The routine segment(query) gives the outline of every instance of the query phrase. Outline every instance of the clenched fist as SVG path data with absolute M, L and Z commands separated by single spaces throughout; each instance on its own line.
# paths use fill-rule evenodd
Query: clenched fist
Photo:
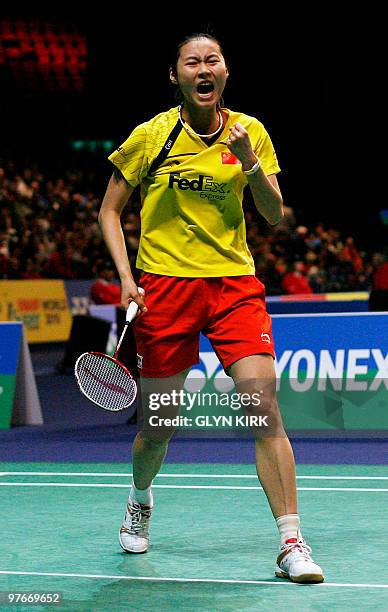
M 249 170 L 258 161 L 253 151 L 248 132 L 246 130 L 240 123 L 237 123 L 230 128 L 230 134 L 226 141 L 226 143 L 231 152 L 241 161 L 243 171 Z

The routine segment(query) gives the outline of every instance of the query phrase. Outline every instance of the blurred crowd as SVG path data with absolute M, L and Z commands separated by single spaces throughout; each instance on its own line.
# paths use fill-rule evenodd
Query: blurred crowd
M 0 279 L 36 279 L 40 278 L 87 279 L 98 277 L 103 267 L 102 262 L 111 261 L 98 224 L 98 214 L 104 189 L 96 189 L 96 175 L 91 171 L 63 171 L 61 178 L 48 176 L 32 165 L 19 169 L 11 162 L 0 162 Z M 246 208 L 247 241 L 255 262 L 256 274 L 266 285 L 267 295 L 317 293 L 368 290 L 372 288 L 374 272 L 385 262 L 382 250 L 370 251 L 361 250 L 350 228 L 347 234 L 323 222 L 310 227 L 299 224 L 291 207 L 285 206 L 285 218 L 274 228 L 269 228 L 247 201 Z M 130 205 L 123 213 L 122 221 L 130 262 L 134 269 L 140 233 L 139 195 L 135 192 Z

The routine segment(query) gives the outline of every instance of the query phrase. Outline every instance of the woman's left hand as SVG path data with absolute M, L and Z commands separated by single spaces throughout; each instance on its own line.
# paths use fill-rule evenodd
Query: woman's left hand
M 243 171 L 248 170 L 257 162 L 257 158 L 253 152 L 248 132 L 240 123 L 237 123 L 230 128 L 230 134 L 226 141 L 226 143 L 231 152 L 241 161 Z

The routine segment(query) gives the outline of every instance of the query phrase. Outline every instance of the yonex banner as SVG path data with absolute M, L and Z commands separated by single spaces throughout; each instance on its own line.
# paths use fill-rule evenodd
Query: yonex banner
M 22 323 L 0 323 L 0 429 L 9 428 L 11 424 L 43 424 L 42 416 L 28 345 L 26 340 Z
M 277 360 L 276 364 L 280 404 L 288 427 L 292 429 L 388 429 L 388 313 L 365 313 L 356 315 L 352 314 L 276 316 L 273 320 Z
M 23 321 L 26 330 L 28 342 L 66 341 L 69 336 L 71 325 L 71 315 L 68 306 L 67 298 L 63 280 L 24 280 L 16 281 L 0 280 L 0 321 Z
M 273 331 L 277 358 L 275 364 L 277 375 L 278 398 L 286 428 L 294 430 L 388 430 L 388 313 L 363 313 L 359 314 L 336 314 L 272 315 Z M 213 394 L 234 393 L 233 381 L 226 376 L 206 337 L 201 336 L 201 364 L 192 368 L 185 386 L 187 391 Z M 225 400 L 224 409 L 217 399 L 218 407 L 206 406 L 206 415 L 233 414 L 233 405 Z M 190 408 L 191 416 L 202 411 L 198 403 Z

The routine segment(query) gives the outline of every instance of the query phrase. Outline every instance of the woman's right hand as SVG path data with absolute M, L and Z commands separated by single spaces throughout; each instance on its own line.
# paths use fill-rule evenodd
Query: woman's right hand
M 139 310 L 137 316 L 139 316 L 139 314 L 147 312 L 147 308 L 145 304 L 144 297 L 139 291 L 137 286 L 133 279 L 126 279 L 121 281 L 121 305 L 126 311 L 129 305 L 130 301 L 134 301 L 139 306 Z

